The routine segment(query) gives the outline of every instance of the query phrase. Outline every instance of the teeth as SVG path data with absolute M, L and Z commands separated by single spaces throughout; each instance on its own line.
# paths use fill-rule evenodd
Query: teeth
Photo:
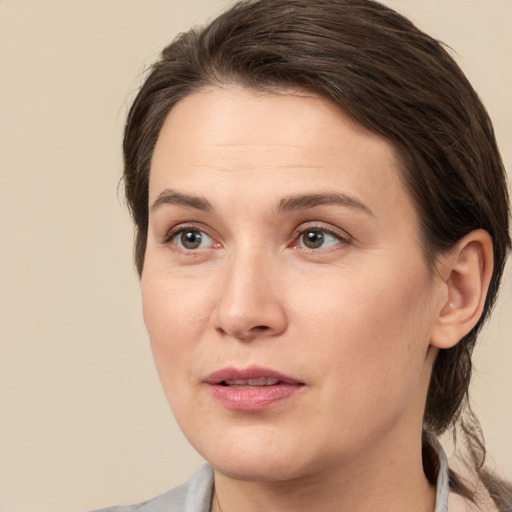
M 231 386 L 251 386 L 255 387 L 262 386 L 270 386 L 278 384 L 279 380 L 274 378 L 260 377 L 262 378 L 246 379 L 238 379 L 228 380 L 224 381 L 226 385 Z
M 264 378 L 250 379 L 248 380 L 248 384 L 251 386 L 265 386 L 274 385 L 278 383 L 279 381 L 278 379 L 270 378 L 266 378 L 262 377 Z

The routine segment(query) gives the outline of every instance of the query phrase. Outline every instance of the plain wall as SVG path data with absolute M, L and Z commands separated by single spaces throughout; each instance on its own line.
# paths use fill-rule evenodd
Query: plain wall
M 139 84 L 142 70 L 174 35 L 220 11 L 224 2 L 211 0 L 0 0 L 0 385 L 0 512 L 63 512 L 146 499 L 184 480 L 202 460 L 187 444 L 171 416 L 153 368 L 147 337 L 142 323 L 138 281 L 131 261 L 132 226 L 117 188 L 121 170 L 121 133 L 128 104 Z M 485 102 L 492 116 L 507 169 L 512 169 L 512 1 L 506 0 L 390 0 L 386 1 L 456 50 L 455 56 Z M 497 467 L 512 479 L 512 277 L 509 265 L 498 307 L 478 349 L 472 395 Z

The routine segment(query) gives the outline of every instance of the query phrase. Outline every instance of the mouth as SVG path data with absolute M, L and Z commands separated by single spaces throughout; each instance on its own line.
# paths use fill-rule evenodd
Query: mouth
M 215 372 L 208 376 L 205 381 L 214 399 L 228 409 L 243 411 L 258 411 L 269 408 L 278 402 L 291 398 L 303 388 L 305 383 L 294 378 L 266 368 L 253 366 L 245 369 L 225 368 Z
M 223 386 L 241 388 L 255 388 L 265 386 L 272 386 L 280 384 L 282 382 L 278 379 L 265 377 L 259 377 L 261 378 L 243 379 L 229 379 L 221 381 L 219 385 Z

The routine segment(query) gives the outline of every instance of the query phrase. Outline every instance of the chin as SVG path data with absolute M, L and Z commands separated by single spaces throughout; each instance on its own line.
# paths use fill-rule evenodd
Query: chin
M 210 437 L 210 442 L 202 438 L 206 442 L 200 443 L 192 443 L 201 456 L 217 471 L 230 478 L 238 480 L 275 482 L 292 480 L 313 472 L 321 465 L 320 449 L 309 450 L 314 456 L 308 456 L 308 450 L 301 450 L 296 447 L 304 445 L 289 433 L 284 432 L 280 433 L 274 428 L 264 428 L 252 429 L 246 426 L 234 431 L 227 429 L 223 432 L 222 438 L 214 440 Z
M 237 480 L 267 482 L 281 482 L 293 480 L 301 477 L 309 472 L 301 465 L 288 460 L 278 460 L 270 454 L 267 453 L 264 457 L 260 457 L 251 460 L 238 458 L 222 457 L 218 464 L 211 462 L 212 467 L 217 471 L 230 478 Z

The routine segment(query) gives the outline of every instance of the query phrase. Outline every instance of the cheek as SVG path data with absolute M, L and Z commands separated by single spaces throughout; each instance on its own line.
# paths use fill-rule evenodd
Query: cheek
M 308 295 L 308 304 L 301 304 L 302 325 L 309 334 L 303 341 L 314 346 L 303 350 L 315 350 L 311 355 L 317 359 L 316 365 L 326 369 L 325 374 L 330 376 L 333 390 L 336 382 L 354 395 L 354 399 L 375 402 L 393 395 L 409 393 L 419 378 L 430 339 L 430 319 L 429 278 L 420 266 L 409 275 L 391 266 L 365 275 L 361 273 L 351 276 L 349 272 L 344 273 L 343 279 L 336 279 L 334 275 L 328 284 L 329 294 L 325 293 L 326 283 L 318 282 Z
M 167 392 L 166 386 L 183 379 L 187 381 L 191 378 L 186 371 L 191 367 L 190 363 L 201 349 L 201 344 L 196 342 L 202 338 L 211 313 L 211 306 L 208 293 L 204 293 L 204 287 L 195 286 L 186 286 L 192 284 L 168 277 L 162 279 L 153 277 L 150 272 L 143 274 L 141 282 L 143 313 L 144 320 L 149 336 L 155 363 L 163 385 Z
M 193 336 L 197 329 L 202 328 L 211 308 L 209 291 L 211 287 L 211 283 L 204 279 L 197 279 L 176 275 L 176 271 L 168 271 L 159 268 L 153 269 L 149 266 L 143 272 L 141 280 L 141 289 L 144 320 L 152 342 L 179 345 L 186 342 L 188 335 Z

